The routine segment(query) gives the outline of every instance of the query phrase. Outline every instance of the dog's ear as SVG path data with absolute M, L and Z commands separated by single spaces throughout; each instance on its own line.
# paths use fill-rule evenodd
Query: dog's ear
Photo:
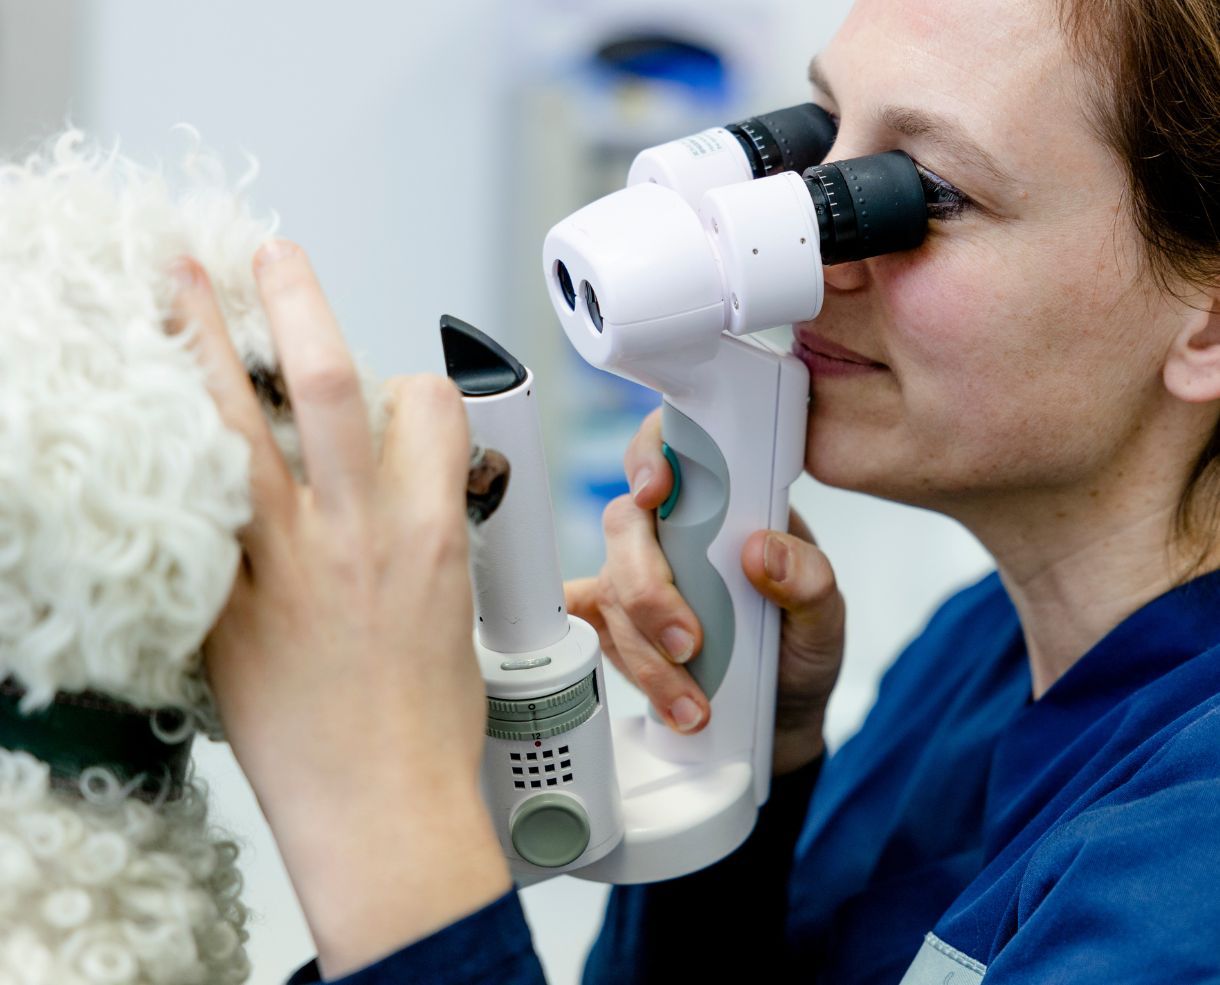
M 493 449 L 480 449 L 473 457 L 467 488 L 467 510 L 470 521 L 476 525 L 483 523 L 493 514 L 502 501 L 506 491 L 511 471 L 510 463 L 504 455 Z

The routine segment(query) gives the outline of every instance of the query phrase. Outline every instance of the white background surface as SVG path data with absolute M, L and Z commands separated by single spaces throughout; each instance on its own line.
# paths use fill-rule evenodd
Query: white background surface
M 498 180 L 499 163 L 514 152 L 505 93 L 508 39 L 535 25 L 512 23 L 513 5 L 484 0 L 428 4 L 351 0 L 343 4 L 289 0 L 115 0 L 111 3 L 0 1 L 0 136 L 9 152 L 27 138 L 45 135 L 69 117 L 106 142 L 117 137 L 126 152 L 143 160 L 172 159 L 183 146 L 169 128 L 187 120 L 240 171 L 243 150 L 257 155 L 262 168 L 254 199 L 282 215 L 284 233 L 306 245 L 353 345 L 383 374 L 443 369 L 434 325 L 445 310 L 485 326 L 499 317 L 497 279 L 506 249 L 504 207 L 514 190 Z M 987 557 L 959 528 L 937 517 L 817 487 L 804 478 L 793 495 L 834 562 L 850 606 L 847 666 L 832 705 L 830 731 L 836 742 L 853 729 L 870 702 L 879 673 L 944 594 L 986 568 Z M 212 785 L 218 821 L 239 834 L 254 923 L 252 927 L 253 985 L 277 985 L 313 952 L 308 932 L 265 824 L 227 749 L 202 745 L 198 768 Z M 572 984 L 599 920 L 605 888 L 564 878 L 525 892 L 527 911 L 552 985 Z M 805 98 L 804 66 L 846 12 L 847 0 L 780 0 L 780 15 L 766 39 L 771 75 L 764 88 L 783 104 Z M 611 697 L 618 713 L 628 710 L 632 697 L 617 687 Z M 597 4 L 572 0 L 562 6 L 570 15 Z

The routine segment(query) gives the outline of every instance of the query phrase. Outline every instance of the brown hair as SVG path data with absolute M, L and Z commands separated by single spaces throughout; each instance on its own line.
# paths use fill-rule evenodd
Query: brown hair
M 1150 270 L 1168 292 L 1183 281 L 1202 287 L 1220 282 L 1220 0 L 1060 0 L 1066 34 L 1084 61 L 1096 70 L 1100 84 L 1094 106 L 1097 131 L 1123 162 L 1128 172 L 1130 204 L 1136 225 L 1145 242 Z M 1178 505 L 1177 531 L 1182 540 L 1213 542 L 1220 510 L 1220 426 L 1196 462 Z

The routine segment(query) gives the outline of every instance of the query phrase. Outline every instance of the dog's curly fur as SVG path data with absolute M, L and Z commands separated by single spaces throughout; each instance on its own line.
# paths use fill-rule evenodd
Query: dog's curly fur
M 251 517 L 248 444 L 224 425 L 189 346 L 193 330 L 166 333 L 172 298 L 171 263 L 182 254 L 196 257 L 208 271 L 229 328 L 291 467 L 300 475 L 301 464 L 289 407 L 250 265 L 255 250 L 274 233 L 274 222 L 254 219 L 244 200 L 244 182 L 229 188 L 216 162 L 192 149 L 182 169 L 182 186 L 68 132 L 24 163 L 0 166 L 0 676 L 24 686 L 23 713 L 43 708 L 60 692 L 98 691 L 142 708 L 182 710 L 189 728 L 215 729 L 199 648 L 227 599 L 240 558 L 237 532 Z M 244 981 L 249 973 L 235 846 L 208 826 L 204 791 L 191 780 L 182 795 L 145 803 L 103 769 L 87 770 L 74 794 L 51 787 L 47 766 L 25 753 L 0 749 L 0 985 L 219 985 Z M 386 408 L 370 376 L 364 383 L 374 430 L 380 436 Z
M 0 981 L 8 985 L 107 985 L 155 983 L 159 985 L 237 983 L 247 979 L 249 968 L 244 951 L 246 912 L 238 897 L 242 886 L 235 845 L 209 829 L 204 793 L 198 785 L 188 784 L 183 797 L 154 806 L 128 795 L 108 771 L 99 768 L 84 774 L 79 799 L 51 790 L 47 766 L 26 753 L 0 750 Z

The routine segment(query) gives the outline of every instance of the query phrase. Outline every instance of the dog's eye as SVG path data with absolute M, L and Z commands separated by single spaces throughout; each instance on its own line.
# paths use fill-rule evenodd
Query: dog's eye
M 283 378 L 279 371 L 260 366 L 249 371 L 249 377 L 257 395 L 262 403 L 273 412 L 286 412 L 291 410 L 291 405 Z
M 483 449 L 469 473 L 467 492 L 467 511 L 469 519 L 476 525 L 484 522 L 498 509 L 506 491 L 511 471 L 510 463 L 504 455 L 494 449 Z

